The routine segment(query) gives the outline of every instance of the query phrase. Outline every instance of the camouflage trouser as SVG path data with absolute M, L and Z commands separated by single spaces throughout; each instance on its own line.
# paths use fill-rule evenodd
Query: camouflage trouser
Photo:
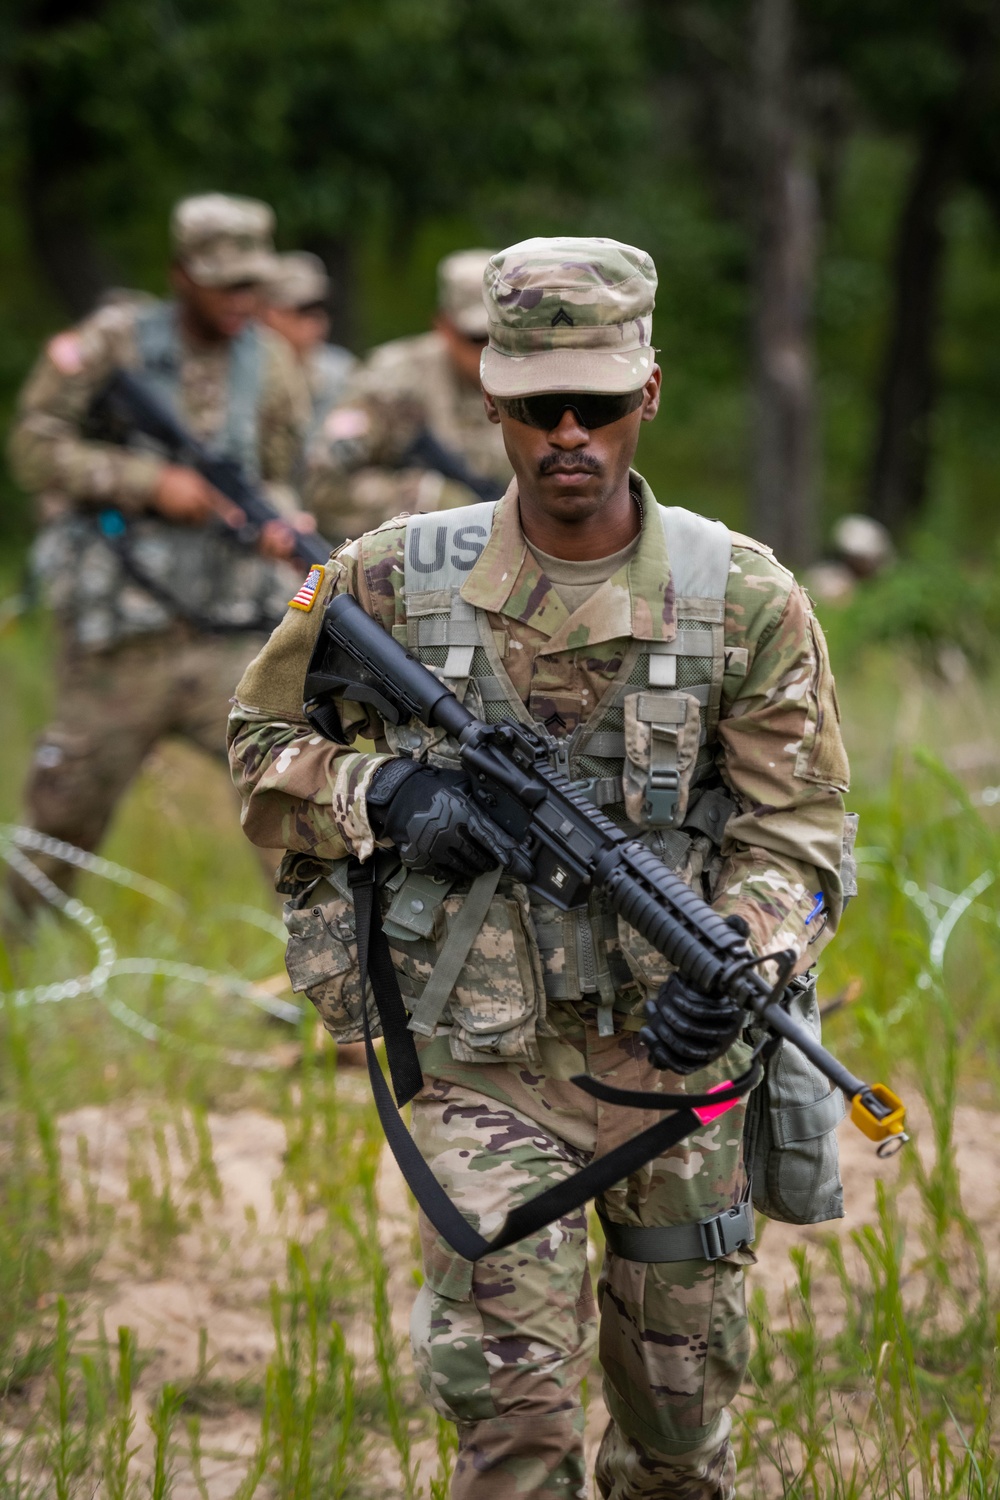
M 180 624 L 167 631 L 129 641 L 110 651 L 91 654 L 64 642 L 58 657 L 55 715 L 36 745 L 25 792 L 24 821 L 41 832 L 88 850 L 97 849 L 120 799 L 157 742 L 170 734 L 184 737 L 226 765 L 226 727 L 230 700 L 240 675 L 262 644 L 261 636 L 206 637 Z M 35 853 L 31 858 L 60 886 L 68 890 L 75 872 L 62 862 Z M 19 903 L 30 911 L 38 901 L 34 891 L 14 875 L 10 887 Z M 267 855 L 261 862 L 273 875 L 276 857 Z
M 453 1253 L 422 1216 L 425 1281 L 414 1309 L 412 1336 L 416 1363 L 428 1396 L 440 1413 L 458 1424 L 459 1445 L 452 1500 L 505 1500 L 509 1497 L 586 1497 L 581 1386 L 591 1363 L 597 1320 L 588 1266 L 586 1214 L 582 1209 L 505 1251 L 472 1264 Z M 599 1352 L 610 1419 L 597 1460 L 596 1487 L 608 1500 L 732 1500 L 735 1476 L 727 1405 L 740 1386 L 749 1353 L 742 1268 L 754 1259 L 748 1250 L 716 1260 L 642 1264 L 606 1252 L 599 1283 Z M 450 1195 L 485 1236 L 495 1234 L 507 1211 L 649 1125 L 654 1116 L 595 1103 L 567 1081 L 582 1071 L 625 1088 L 684 1087 L 651 1067 L 633 1031 L 602 1038 L 581 1007 L 562 1005 L 549 1012 L 561 1036 L 542 1041 L 542 1067 L 507 1064 L 439 1066 L 413 1105 L 413 1131 L 423 1153 Z M 704 1219 L 739 1199 L 745 1181 L 741 1156 L 743 1106 L 737 1106 L 607 1193 L 600 1204 L 608 1219 L 632 1225 L 667 1225 Z M 691 1093 L 743 1069 L 748 1050 L 740 1042 L 722 1063 L 686 1081 Z

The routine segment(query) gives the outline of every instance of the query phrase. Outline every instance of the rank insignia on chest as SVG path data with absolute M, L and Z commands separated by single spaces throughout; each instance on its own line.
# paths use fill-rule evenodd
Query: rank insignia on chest
M 321 565 L 315 565 L 310 570 L 305 580 L 295 595 L 289 602 L 288 606 L 308 612 L 312 609 L 325 576 L 325 568 Z

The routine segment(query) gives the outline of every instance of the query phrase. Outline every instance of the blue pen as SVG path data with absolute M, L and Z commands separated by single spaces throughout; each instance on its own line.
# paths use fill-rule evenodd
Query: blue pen
M 813 906 L 809 914 L 805 920 L 805 925 L 809 925 L 822 911 L 824 906 L 824 900 L 822 892 L 816 894 Z

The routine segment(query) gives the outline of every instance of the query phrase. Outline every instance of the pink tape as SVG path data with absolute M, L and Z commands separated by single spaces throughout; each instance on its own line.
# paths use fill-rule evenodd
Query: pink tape
M 697 1108 L 692 1111 L 701 1123 L 706 1124 L 725 1113 L 740 1101 L 737 1099 L 732 1099 L 716 1105 L 709 1105 Z M 704 1092 L 711 1093 L 716 1093 L 723 1090 L 732 1089 L 732 1081 L 722 1081 Z

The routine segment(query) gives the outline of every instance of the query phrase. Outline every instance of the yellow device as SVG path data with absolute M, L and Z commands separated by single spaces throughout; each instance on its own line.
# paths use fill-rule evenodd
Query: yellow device
M 878 1155 L 883 1158 L 895 1154 L 909 1139 L 905 1129 L 905 1107 L 899 1097 L 884 1084 L 872 1084 L 852 1096 L 850 1116 L 852 1123 L 870 1139 L 878 1144 Z

